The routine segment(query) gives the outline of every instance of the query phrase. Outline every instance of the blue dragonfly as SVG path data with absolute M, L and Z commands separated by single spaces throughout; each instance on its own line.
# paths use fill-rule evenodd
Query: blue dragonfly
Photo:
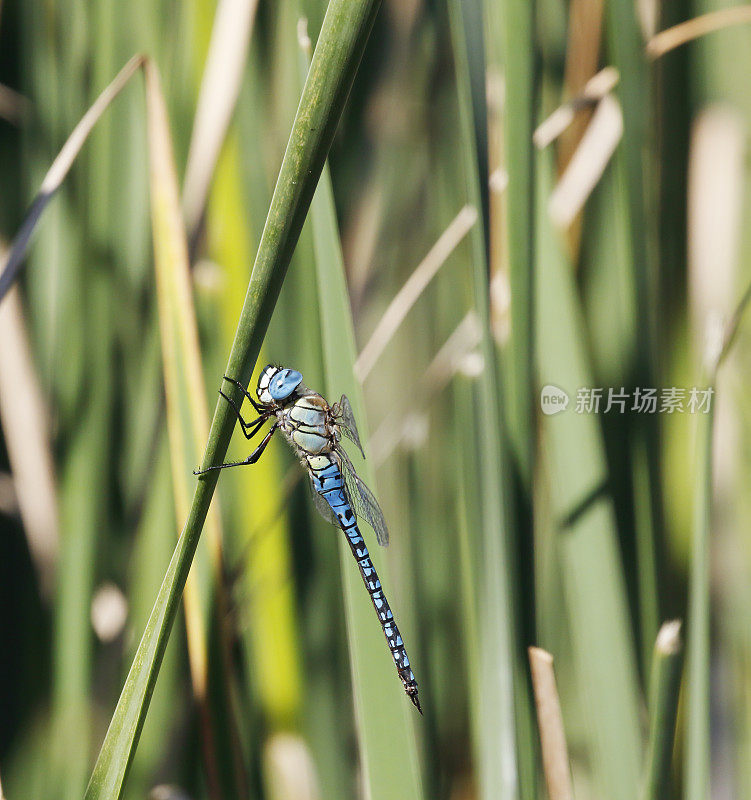
M 259 415 L 247 423 L 233 399 L 220 390 L 220 394 L 232 407 L 247 439 L 252 439 L 268 421 L 274 419 L 273 424 L 255 450 L 243 461 L 221 464 L 194 472 L 197 476 L 208 471 L 256 463 L 276 430 L 280 429 L 310 476 L 316 508 L 325 519 L 343 530 L 383 629 L 393 660 L 407 696 L 421 713 L 417 682 L 411 668 L 404 644 L 357 523 L 357 517 L 365 519 L 374 530 L 379 545 L 388 546 L 389 534 L 381 508 L 372 493 L 357 474 L 342 444 L 342 436 L 353 442 L 364 456 L 351 406 L 345 395 L 331 406 L 321 395 L 307 388 L 302 382 L 302 374 L 296 370 L 268 364 L 259 375 L 256 401 L 239 381 L 224 375 L 224 379 L 238 387 Z

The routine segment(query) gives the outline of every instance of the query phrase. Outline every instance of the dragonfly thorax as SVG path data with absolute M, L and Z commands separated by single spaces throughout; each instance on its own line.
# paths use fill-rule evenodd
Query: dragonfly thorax
M 329 452 L 337 445 L 336 426 L 330 407 L 322 396 L 312 391 L 296 398 L 276 413 L 282 431 L 301 459 L 306 460 L 310 457 Z

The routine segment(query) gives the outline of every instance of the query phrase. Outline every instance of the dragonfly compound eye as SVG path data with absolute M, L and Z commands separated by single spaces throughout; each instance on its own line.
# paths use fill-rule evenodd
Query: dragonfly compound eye
M 295 370 L 289 369 L 285 369 L 273 377 L 270 384 L 269 389 L 270 394 L 275 400 L 280 401 L 288 398 L 302 381 L 302 375 Z

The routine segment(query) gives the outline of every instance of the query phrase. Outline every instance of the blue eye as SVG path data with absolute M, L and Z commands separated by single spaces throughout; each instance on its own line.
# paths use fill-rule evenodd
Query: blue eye
M 275 400 L 283 400 L 290 396 L 292 393 L 302 381 L 302 376 L 299 372 L 289 369 L 285 369 L 274 377 L 269 388 L 270 393 Z

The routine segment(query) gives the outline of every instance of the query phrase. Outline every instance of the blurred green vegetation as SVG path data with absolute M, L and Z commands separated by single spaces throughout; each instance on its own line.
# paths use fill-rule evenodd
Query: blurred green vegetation
M 546 797 L 526 648 L 535 644 L 553 653 L 576 798 L 634 798 L 644 785 L 689 799 L 751 797 L 751 662 L 750 417 L 747 404 L 751 343 L 743 325 L 715 378 L 711 342 L 731 317 L 749 280 L 751 192 L 746 154 L 751 115 L 749 27 L 729 27 L 652 59 L 644 46 L 656 31 L 716 8 L 715 4 L 560 1 L 383 0 L 259 357 L 294 367 L 332 402 L 347 392 L 367 438 L 364 474 L 381 501 L 391 530 L 391 547 L 374 555 L 415 671 L 425 715 L 419 718 L 403 694 L 343 537 L 316 517 L 299 464 L 278 440 L 255 466 L 223 473 L 193 574 L 200 634 L 179 612 L 122 797 L 383 798 L 509 799 Z M 30 344 L 31 389 L 0 356 L 0 611 L 0 779 L 7 800 L 81 798 L 184 521 L 201 448 L 202 421 L 168 437 L 169 391 L 185 418 L 215 401 L 301 91 L 308 58 L 299 44 L 301 16 L 314 46 L 325 14 L 326 0 L 258 1 L 235 106 L 211 178 L 201 223 L 187 231 L 203 386 L 195 391 L 162 342 L 166 310 L 158 297 L 151 228 L 146 108 L 139 75 L 104 114 L 37 228 L 14 300 Z M 0 6 L 0 250 L 12 240 L 54 157 L 94 99 L 135 52 L 151 55 L 161 74 L 180 186 L 186 170 L 217 3 L 5 0 Z M 400 289 L 466 203 L 478 212 L 363 379 L 355 360 Z M 714 414 L 605 412 L 609 389 L 707 386 L 712 381 Z M 682 618 L 687 645 L 672 764 L 667 764 L 680 659 L 656 690 L 650 679 L 656 630 L 668 618 Z M 614 152 L 598 165 L 595 149 L 581 151 L 596 174 L 583 206 L 557 225 L 552 208 L 585 134 L 613 140 Z M 572 123 L 555 142 L 535 151 L 532 131 L 560 105 L 581 95 L 589 78 L 611 64 L 620 80 L 604 100 L 576 103 Z M 44 468 L 33 447 L 17 446 L 7 392 L 29 393 L 38 383 L 40 400 L 24 404 L 52 458 L 51 494 L 20 477 Z M 540 388 L 549 383 L 568 392 L 569 408 L 555 417 L 540 414 Z M 576 413 L 580 387 L 604 387 L 599 414 Z M 30 505 L 50 506 L 46 527 L 31 524 Z M 247 456 L 249 443 L 237 434 L 228 460 Z M 11 351 L 7 314 L 0 318 L 0 347 Z

